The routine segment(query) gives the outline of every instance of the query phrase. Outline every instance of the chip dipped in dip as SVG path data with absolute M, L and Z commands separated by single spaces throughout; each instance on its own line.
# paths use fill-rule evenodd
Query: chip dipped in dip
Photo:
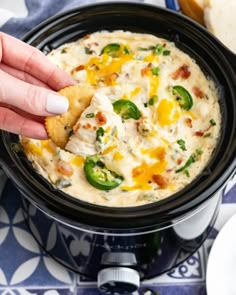
M 41 141 L 21 137 L 21 142 L 28 158 L 38 173 L 45 177 L 53 186 L 76 198 L 95 204 L 114 207 L 137 206 L 158 201 L 168 197 L 182 189 L 195 179 L 207 165 L 218 142 L 221 125 L 221 117 L 217 90 L 214 84 L 202 71 L 193 59 L 176 47 L 174 43 L 152 35 L 119 31 L 108 32 L 104 31 L 91 34 L 75 42 L 66 44 L 47 55 L 53 62 L 71 75 L 79 85 L 89 84 L 94 90 L 90 104 L 84 108 L 74 126 L 67 129 L 66 123 L 63 128 L 68 132 L 68 140 L 63 149 L 59 147 L 51 140 Z

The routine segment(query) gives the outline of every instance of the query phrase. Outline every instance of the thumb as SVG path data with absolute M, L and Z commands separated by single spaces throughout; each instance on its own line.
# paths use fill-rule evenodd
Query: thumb
M 0 102 L 6 103 L 21 109 L 29 113 L 40 116 L 47 116 L 64 113 L 68 110 L 69 103 L 67 98 L 58 94 L 57 93 L 45 88 L 26 83 L 26 82 L 19 80 L 0 70 L 0 82 L 1 80 L 0 89 Z

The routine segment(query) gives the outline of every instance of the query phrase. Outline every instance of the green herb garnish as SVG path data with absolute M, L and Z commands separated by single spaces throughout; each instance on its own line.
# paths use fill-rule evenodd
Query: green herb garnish
M 196 149 L 196 154 L 200 156 L 204 153 L 203 152 L 201 149 Z
M 153 67 L 151 70 L 153 75 L 154 75 L 158 76 L 160 73 L 160 68 L 158 67 Z
M 212 126 L 215 126 L 216 124 L 215 120 L 213 119 L 212 119 L 209 121 Z
M 164 50 L 163 52 L 163 56 L 169 56 L 171 52 L 170 50 Z
M 177 139 L 177 142 L 181 150 L 186 151 L 187 150 L 185 145 L 185 141 L 183 139 L 179 139 L 178 141 Z
M 96 141 L 97 141 L 101 142 L 101 138 L 103 137 L 105 132 L 103 128 L 101 127 L 99 127 L 96 132 Z
M 63 48 L 60 53 L 62 54 L 67 53 L 66 49 Z
M 211 136 L 211 133 L 207 133 L 202 137 L 207 138 Z
M 154 48 L 154 50 L 153 50 L 155 54 L 161 55 L 159 54 L 161 54 L 163 50 L 163 46 L 161 44 L 157 44 Z
M 86 116 L 86 118 L 93 118 L 95 116 L 94 113 L 87 113 Z
M 189 173 L 188 169 L 186 169 L 182 172 L 188 177 L 190 177 L 190 173 Z
M 191 155 L 188 159 L 184 165 L 175 171 L 177 173 L 181 172 L 187 169 L 190 165 L 196 161 L 195 159 L 195 155 Z
M 130 50 L 126 47 L 125 46 L 123 50 L 125 54 L 130 54 Z
M 158 99 L 157 95 L 154 95 L 149 99 L 148 104 L 151 106 L 153 106 L 157 100 Z

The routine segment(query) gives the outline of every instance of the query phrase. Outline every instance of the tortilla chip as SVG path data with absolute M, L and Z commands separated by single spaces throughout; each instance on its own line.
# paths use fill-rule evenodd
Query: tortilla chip
M 49 137 L 59 147 L 64 149 L 68 141 L 70 136 L 73 131 L 73 127 L 76 123 L 84 109 L 89 105 L 94 92 L 93 87 L 86 85 L 80 86 L 76 85 L 74 86 L 70 86 L 60 90 L 58 93 L 68 98 L 69 102 L 69 108 L 67 112 L 63 114 L 51 117 L 47 117 L 45 120 L 45 126 Z

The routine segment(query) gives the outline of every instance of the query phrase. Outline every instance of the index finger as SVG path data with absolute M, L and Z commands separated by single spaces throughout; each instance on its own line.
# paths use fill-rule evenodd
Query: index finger
M 35 48 L 11 36 L 4 33 L 0 32 L 0 61 L 2 60 L 5 64 L 14 68 L 30 74 L 48 85 L 55 90 L 58 90 L 67 86 L 75 84 L 74 80 L 66 73 L 51 62 L 42 52 Z

